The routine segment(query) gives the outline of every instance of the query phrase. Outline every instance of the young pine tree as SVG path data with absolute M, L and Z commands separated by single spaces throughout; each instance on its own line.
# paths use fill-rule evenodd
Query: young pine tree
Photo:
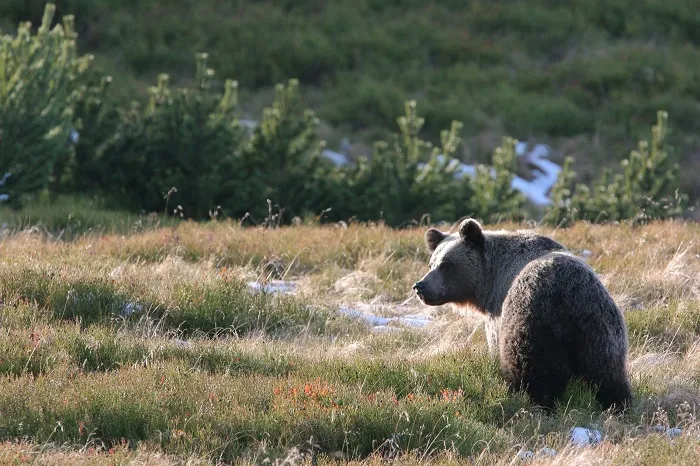
M 472 215 L 486 222 L 495 222 L 501 220 L 519 220 L 523 218 L 523 210 L 525 203 L 525 196 L 513 188 L 511 184 L 517 165 L 515 150 L 516 140 L 509 138 L 505 138 L 501 146 L 495 149 L 492 158 L 492 169 L 481 165 L 477 166 L 475 178 L 473 182 L 474 195 L 470 200 Z
M 21 23 L 14 38 L 8 35 L 0 37 L 0 173 L 11 172 L 7 182 L 10 204 L 16 206 L 20 204 L 24 195 L 30 195 L 42 190 L 48 185 L 56 163 L 69 157 L 72 149 L 73 114 L 76 97 L 74 82 L 86 71 L 91 60 L 90 56 L 78 57 L 75 43 L 74 20 L 73 16 L 64 16 L 63 23 L 51 28 L 55 9 L 54 4 L 47 4 L 41 24 L 36 34 L 32 34 L 30 22 Z
M 453 220 L 464 208 L 464 203 L 471 193 L 469 181 L 456 179 L 459 162 L 453 158 L 461 141 L 459 134 L 462 124 L 454 121 L 450 130 L 444 130 L 441 134 L 442 148 L 434 148 L 430 142 L 422 140 L 419 135 L 425 120 L 417 114 L 415 101 L 408 101 L 405 105 L 405 114 L 397 119 L 400 133 L 393 136 L 390 142 L 382 141 L 375 143 L 371 159 L 361 158 L 355 167 L 340 169 L 337 175 L 344 185 L 340 192 L 345 193 L 337 200 L 340 212 L 346 212 L 361 221 L 381 219 L 393 226 L 419 221 L 423 215 L 430 215 L 433 220 Z
M 668 113 L 664 111 L 658 111 L 656 124 L 651 127 L 651 142 L 640 141 L 638 149 L 631 152 L 629 157 L 622 162 L 623 174 L 618 181 L 620 195 L 624 209 L 621 216 L 632 219 L 634 223 L 644 223 L 650 220 L 675 217 L 681 214 L 686 207 L 687 196 L 678 192 L 678 165 L 672 162 L 669 156 L 666 144 L 668 129 Z
M 679 215 L 686 209 L 688 196 L 678 192 L 678 166 L 670 161 L 665 144 L 667 129 L 668 113 L 659 110 L 656 123 L 651 129 L 651 142 L 641 140 L 637 149 L 631 152 L 628 158 L 622 161 L 623 172 L 612 176 L 609 169 L 603 170 L 600 177 L 594 182 L 592 190 L 581 184 L 575 185 L 575 174 L 571 168 L 572 158 L 568 158 L 557 182 L 552 191 L 553 204 L 546 217 L 546 222 L 566 226 L 580 219 L 596 223 L 611 221 L 630 221 L 634 224 L 643 223 L 653 219 L 673 218 Z
M 120 109 L 116 101 L 109 95 L 112 77 L 93 69 L 83 77 L 82 82 L 77 88 L 77 97 L 74 108 L 75 131 L 73 141 L 72 157 L 59 159 L 54 168 L 54 173 L 50 189 L 52 193 L 68 193 L 93 194 L 100 191 L 102 187 L 103 177 L 106 171 L 101 160 L 98 156 L 107 142 L 114 136 L 121 121 Z
M 252 203 L 239 203 L 234 210 L 238 216 L 249 212 L 257 219 L 261 219 L 268 211 L 268 200 L 282 211 L 282 221 L 288 222 L 295 216 L 306 216 L 318 213 L 331 206 L 327 204 L 329 197 L 328 178 L 333 167 L 331 162 L 321 157 L 323 142 L 317 138 L 316 131 L 318 120 L 313 112 L 302 108 L 297 79 L 290 79 L 286 85 L 277 84 L 275 99 L 271 107 L 264 109 L 262 121 L 256 127 L 244 153 L 246 174 L 252 179 L 260 180 L 260 188 L 252 193 Z
M 194 219 L 208 218 L 210 212 L 222 205 L 224 214 L 233 201 L 247 203 L 255 180 L 246 177 L 241 152 L 244 133 L 236 117 L 237 99 L 237 83 L 229 79 L 225 83 L 223 96 L 211 90 L 211 80 L 215 72 L 207 67 L 207 54 L 197 54 L 196 87 L 171 89 L 168 75 L 161 75 L 156 86 L 150 89 L 150 99 L 144 111 L 137 103 L 123 113 L 121 122 L 112 138 L 97 154 L 97 162 L 102 168 L 100 183 L 104 188 L 104 194 L 123 207 L 140 208 L 150 212 L 168 210 L 168 214 L 176 213 Z

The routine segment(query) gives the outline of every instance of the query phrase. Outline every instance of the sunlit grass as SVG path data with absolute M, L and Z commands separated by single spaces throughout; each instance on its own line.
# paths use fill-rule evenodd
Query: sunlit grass
M 367 324 L 337 314 L 338 305 L 372 301 L 383 304 L 386 316 L 399 311 L 401 302 L 412 313 L 428 311 L 411 299 L 410 285 L 426 271 L 427 258 L 420 229 L 396 231 L 380 226 L 301 226 L 277 230 L 245 229 L 228 222 L 201 225 L 190 223 L 126 235 L 81 235 L 69 241 L 51 239 L 35 231 L 16 231 L 0 241 L 0 433 L 2 461 L 102 464 L 179 464 L 183 461 L 246 464 L 286 460 L 301 464 L 328 464 L 340 458 L 374 464 L 382 460 L 399 464 L 509 464 L 522 449 L 554 448 L 557 456 L 537 456 L 537 463 L 570 464 L 580 462 L 628 464 L 685 462 L 697 454 L 695 409 L 700 405 L 700 351 L 696 342 L 700 329 L 700 230 L 697 225 L 666 222 L 641 227 L 576 225 L 568 230 L 540 229 L 588 258 L 625 312 L 630 335 L 630 364 L 635 402 L 622 417 L 602 413 L 587 385 L 573 382 L 552 415 L 534 409 L 523 394 L 508 393 L 495 361 L 487 356 L 483 331 L 474 318 L 461 318 L 446 307 L 428 310 L 433 319 L 426 328 L 374 333 Z M 607 435 L 597 448 L 571 448 L 567 433 L 574 425 L 599 429 Z M 246 282 L 280 277 L 298 284 L 290 296 L 252 292 Z M 683 434 L 673 440 L 648 430 L 651 425 L 682 426 Z

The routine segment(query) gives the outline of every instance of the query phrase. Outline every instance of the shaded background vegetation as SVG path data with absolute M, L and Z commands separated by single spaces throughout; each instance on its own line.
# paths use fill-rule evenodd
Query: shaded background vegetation
M 699 169 L 700 92 L 700 4 L 694 1 L 680 2 L 617 0 L 610 2 L 587 0 L 573 4 L 541 0 L 488 2 L 343 0 L 336 2 L 294 1 L 165 1 L 58 0 L 58 14 L 75 13 L 81 50 L 97 54 L 98 62 L 115 76 L 115 92 L 126 100 L 138 95 L 146 101 L 146 90 L 157 74 L 166 70 L 178 84 L 191 81 L 191 63 L 195 52 L 208 51 L 219 77 L 234 77 L 246 91 L 246 106 L 255 115 L 274 84 L 297 77 L 307 91 L 306 99 L 322 120 L 352 135 L 371 143 L 381 130 L 393 130 L 404 99 L 416 99 L 426 118 L 425 132 L 433 137 L 453 120 L 463 121 L 465 138 L 493 134 L 489 141 L 465 145 L 466 154 L 484 162 L 504 133 L 520 138 L 551 139 L 570 151 L 587 174 L 614 154 L 625 154 L 646 131 L 657 109 L 668 109 L 676 118 L 674 142 L 685 162 Z M 0 19 L 8 29 L 25 20 L 40 21 L 44 0 L 5 0 L 0 7 Z M 683 175 L 685 186 L 699 194 L 690 173 Z
M 96 56 L 75 113 L 84 124 L 73 159 L 57 163 L 52 182 L 53 192 L 94 194 L 90 183 L 113 194 L 121 191 L 116 207 L 150 211 L 165 208 L 164 192 L 179 184 L 172 206 L 182 205 L 190 195 L 187 215 L 201 216 L 228 198 L 207 188 L 227 182 L 210 175 L 226 163 L 232 173 L 245 173 L 244 180 L 273 166 L 294 167 L 301 161 L 311 163 L 318 138 L 335 147 L 343 135 L 356 142 L 356 155 L 375 155 L 385 149 L 370 147 L 376 139 L 391 140 L 406 99 L 414 100 L 424 120 L 416 137 L 440 146 L 440 131 L 460 120 L 459 138 L 464 141 L 452 155 L 463 160 L 489 163 L 504 136 L 549 143 L 563 156 L 572 154 L 578 181 L 591 184 L 605 166 L 622 173 L 619 163 L 647 134 L 658 110 L 670 110 L 671 129 L 666 138 L 669 163 L 679 162 L 684 169 L 676 173 L 676 183 L 695 203 L 700 192 L 700 136 L 700 76 L 700 8 L 693 2 L 582 1 L 571 5 L 542 0 L 491 2 L 389 2 L 372 0 L 328 2 L 119 1 L 57 0 L 57 18 L 74 13 L 79 52 Z M 344 219 L 356 214 L 343 205 L 349 190 L 322 181 L 334 178 L 318 166 L 311 171 L 319 176 L 310 181 L 284 168 L 239 195 L 240 209 L 227 209 L 233 217 L 254 209 L 258 218 L 268 213 L 265 198 L 284 206 L 285 197 L 323 200 L 295 206 L 295 216 L 332 206 L 334 214 Z M 229 145 L 241 138 L 240 131 L 205 126 L 203 118 L 214 116 L 228 79 L 236 79 L 236 116 L 265 120 L 263 106 L 274 112 L 275 84 L 298 78 L 302 92 L 297 111 L 289 113 L 288 128 L 274 136 L 260 136 L 244 148 Z M 6 0 L 0 6 L 0 27 L 13 34 L 20 20 L 39 25 L 46 2 L 39 0 Z M 153 91 L 167 84 L 172 88 L 197 90 L 193 102 L 173 91 L 173 103 L 160 99 L 170 110 L 154 118 Z M 216 70 L 204 89 L 193 65 L 196 52 L 208 51 L 207 65 Z M 340 173 L 344 188 L 368 185 L 360 167 L 355 174 Z M 461 186 L 453 202 L 465 202 L 455 210 L 474 213 L 485 201 L 468 202 Z M 181 147 L 190 145 L 205 159 L 178 163 L 174 173 L 169 161 L 193 156 Z M 369 218 L 377 218 L 386 206 L 370 204 L 355 209 Z M 201 149 L 207 130 L 223 137 Z M 397 223 L 416 219 L 412 212 L 397 211 Z M 105 74 L 112 76 L 108 89 L 95 91 Z M 372 186 L 380 193 L 401 189 L 380 183 Z M 248 155 L 248 173 L 232 168 Z M 291 140 L 302 144 L 304 151 L 289 150 Z M 182 135 L 172 147 L 168 131 Z M 128 190 L 129 183 L 142 187 L 146 193 Z M 421 162 L 427 162 L 431 149 L 422 153 Z M 307 107 L 314 110 L 313 118 L 301 110 Z M 88 183 L 72 176 L 81 171 Z M 385 171 L 384 179 L 402 178 Z M 192 199 L 199 191 L 206 200 Z M 374 171 L 371 180 L 383 178 Z

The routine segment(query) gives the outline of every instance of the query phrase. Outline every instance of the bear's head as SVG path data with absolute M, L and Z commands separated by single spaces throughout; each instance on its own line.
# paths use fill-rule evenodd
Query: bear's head
M 486 240 L 480 224 L 475 219 L 467 219 L 461 222 L 458 234 L 446 234 L 434 228 L 429 229 L 424 236 L 426 246 L 431 253 L 430 270 L 421 280 L 414 284 L 413 288 L 423 303 L 432 306 L 436 306 L 451 303 L 459 305 L 474 304 L 478 288 L 483 281 Z

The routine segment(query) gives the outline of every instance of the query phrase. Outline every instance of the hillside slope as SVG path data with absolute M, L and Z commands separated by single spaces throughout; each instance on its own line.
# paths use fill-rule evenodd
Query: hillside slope
M 588 0 L 569 5 L 549 0 L 509 0 L 498 2 L 340 0 L 336 2 L 184 0 L 165 2 L 161 0 L 58 0 L 59 14 L 75 13 L 83 51 L 95 53 L 99 63 L 115 76 L 116 92 L 123 99 L 142 98 L 158 72 L 168 72 L 178 81 L 187 81 L 193 74 L 195 52 L 207 50 L 220 79 L 234 77 L 241 83 L 243 104 L 253 113 L 269 101 L 271 85 L 296 76 L 305 88 L 307 101 L 334 130 L 329 136 L 351 135 L 354 141 L 369 142 L 386 129 L 393 130 L 405 98 L 416 98 L 426 121 L 425 132 L 433 138 L 454 119 L 465 121 L 465 158 L 483 161 L 504 134 L 533 142 L 547 142 L 557 150 L 576 156 L 578 171 L 587 179 L 599 166 L 621 159 L 646 132 L 658 109 L 668 110 L 675 134 L 671 140 L 684 167 L 683 184 L 697 199 L 700 189 L 697 175 L 700 165 L 700 0 L 673 2 L 654 0 Z M 4 0 L 0 6 L 0 25 L 10 28 L 21 20 L 40 21 L 44 0 Z

